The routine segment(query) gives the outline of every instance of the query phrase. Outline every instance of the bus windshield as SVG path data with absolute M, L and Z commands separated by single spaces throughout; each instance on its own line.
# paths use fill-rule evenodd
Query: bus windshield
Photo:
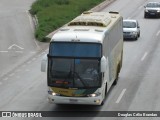
M 89 88 L 100 87 L 101 85 L 101 78 L 99 66 L 100 66 L 100 61 L 97 59 L 84 59 L 66 58 L 57 58 L 51 57 L 50 59 L 49 57 L 48 74 L 48 84 L 49 86 L 65 88 Z
M 53 42 L 50 44 L 50 48 L 49 55 L 52 56 L 67 57 L 99 57 L 100 59 L 101 55 L 101 44 L 97 43 L 99 44 L 95 43 L 81 43 L 77 42 L 79 43 L 75 42 Z
M 88 43 L 70 42 L 54 42 L 50 44 L 49 56 L 48 63 L 49 63 L 48 68 L 48 84 L 51 86 L 61 87 L 68 88 L 87 88 L 98 87 L 101 85 L 100 78 L 100 68 L 101 48 L 101 44 L 93 43 Z

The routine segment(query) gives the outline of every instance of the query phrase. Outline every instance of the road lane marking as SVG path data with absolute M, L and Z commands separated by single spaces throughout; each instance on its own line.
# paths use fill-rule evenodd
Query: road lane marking
M 31 23 L 33 23 L 32 20 L 32 19 L 28 10 L 26 10 L 26 13 L 29 19 L 30 26 L 32 30 L 33 33 L 34 31 L 33 24 Z
M 26 11 L 26 13 L 29 19 L 29 22 L 32 32 L 34 32 L 33 23 L 32 17 L 31 16 L 29 12 L 30 11 Z M 36 39 L 34 39 L 34 41 L 36 45 L 36 46 L 39 50 L 40 48 L 37 42 L 36 43 Z
M 7 49 L 13 49 L 11 48 L 15 46 L 20 49 L 25 49 L 15 44 L 14 44 L 12 45 Z
M 142 62 L 146 57 L 148 54 L 147 52 L 146 52 L 141 59 Z
M 0 53 L 8 53 L 10 51 L 0 51 Z M 14 51 L 17 53 L 23 53 L 23 51 Z
M 159 36 L 160 32 L 160 29 L 156 34 L 156 36 Z
M 122 98 L 124 94 L 126 91 L 126 89 L 123 89 L 116 102 L 118 104 Z
M 0 53 L 7 53 L 9 51 L 0 51 Z
M 23 53 L 23 51 L 14 51 L 17 53 Z

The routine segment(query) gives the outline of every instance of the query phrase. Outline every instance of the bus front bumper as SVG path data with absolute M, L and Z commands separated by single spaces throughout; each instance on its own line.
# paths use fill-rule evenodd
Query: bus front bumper
M 103 101 L 102 96 L 90 97 L 70 97 L 58 96 L 48 95 L 48 99 L 50 103 L 61 104 L 76 104 L 91 105 L 101 105 L 102 101 Z

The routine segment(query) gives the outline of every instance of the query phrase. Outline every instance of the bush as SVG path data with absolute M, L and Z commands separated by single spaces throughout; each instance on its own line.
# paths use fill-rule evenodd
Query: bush
M 59 4 L 57 5 L 69 4 L 69 0 L 55 0 L 55 3 Z
M 46 36 L 51 32 L 62 26 L 73 19 L 74 18 L 83 12 L 90 9 L 104 0 L 38 0 L 32 4 L 30 12 L 33 16 L 34 15 L 36 14 L 38 19 L 39 25 L 35 32 L 35 37 L 40 41 L 46 41 L 45 35 Z

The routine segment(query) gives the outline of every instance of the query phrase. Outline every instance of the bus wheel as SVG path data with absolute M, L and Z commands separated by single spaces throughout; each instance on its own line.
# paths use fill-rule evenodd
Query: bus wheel
M 113 83 L 113 85 L 116 85 L 118 81 L 118 78 L 116 78 Z
M 104 96 L 104 98 L 101 104 L 101 107 L 103 105 L 106 98 L 107 92 L 107 84 L 106 84 Z
M 118 78 L 120 70 L 120 64 L 118 64 L 117 69 L 116 75 L 116 79 L 114 80 L 113 85 L 116 85 L 118 81 Z
M 101 106 L 105 105 L 104 104 L 104 100 L 103 100 L 100 105 Z

